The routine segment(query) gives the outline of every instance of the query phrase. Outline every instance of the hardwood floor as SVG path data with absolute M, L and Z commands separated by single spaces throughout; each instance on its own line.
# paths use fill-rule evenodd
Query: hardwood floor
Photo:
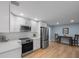
M 48 48 L 44 49 L 40 49 L 35 51 L 32 53 L 25 56 L 23 57 L 26 58 L 78 58 L 79 56 L 79 47 L 71 46 L 58 43 L 54 42 L 51 42 Z

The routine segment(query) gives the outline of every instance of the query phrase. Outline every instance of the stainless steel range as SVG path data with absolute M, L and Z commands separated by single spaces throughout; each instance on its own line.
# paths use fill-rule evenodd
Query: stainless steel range
M 22 56 L 23 56 L 33 51 L 33 40 L 29 38 L 20 38 L 20 39 L 22 43 Z

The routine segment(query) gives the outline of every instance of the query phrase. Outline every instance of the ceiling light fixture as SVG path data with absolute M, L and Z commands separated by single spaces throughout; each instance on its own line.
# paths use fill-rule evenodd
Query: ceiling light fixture
M 73 21 L 75 20 L 70 20 L 71 23 L 75 22 Z
M 20 13 L 20 16 L 24 16 L 24 14 L 22 13 Z
M 33 19 L 37 21 L 39 19 L 35 18 Z
M 59 23 L 60 22 L 55 23 L 58 25 Z

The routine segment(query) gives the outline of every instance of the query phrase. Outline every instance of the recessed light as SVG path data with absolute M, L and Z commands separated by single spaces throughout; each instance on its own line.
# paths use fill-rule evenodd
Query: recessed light
M 36 21 L 40 19 L 34 18 L 35 21 L 36 19 Z
M 55 23 L 58 25 L 59 23 L 60 22 Z
M 71 23 L 75 22 L 73 21 L 75 20 L 70 20 Z
M 34 18 L 34 20 L 39 20 L 36 18 Z
M 24 14 L 22 13 L 20 13 L 20 16 L 24 16 Z

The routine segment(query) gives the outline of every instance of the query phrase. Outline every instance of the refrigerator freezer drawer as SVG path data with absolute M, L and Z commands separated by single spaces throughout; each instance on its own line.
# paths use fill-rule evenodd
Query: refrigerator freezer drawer
M 42 41 L 42 48 L 47 48 L 49 44 L 48 41 Z

